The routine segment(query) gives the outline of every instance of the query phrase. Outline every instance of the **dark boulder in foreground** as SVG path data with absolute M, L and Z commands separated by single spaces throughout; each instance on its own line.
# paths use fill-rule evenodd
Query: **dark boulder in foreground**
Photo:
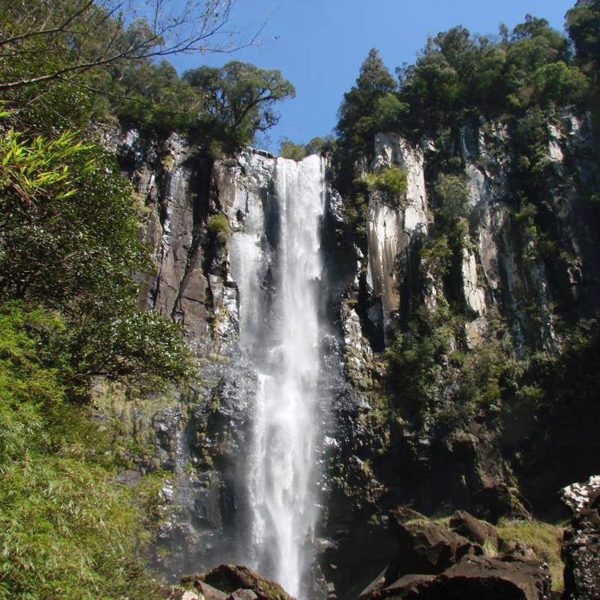
M 438 576 L 417 574 L 406 575 L 379 592 L 378 598 L 390 598 L 408 600 L 537 600 L 549 597 L 549 582 L 546 574 L 539 564 L 516 561 L 508 561 L 480 556 L 466 556 L 461 561 Z
M 417 516 L 411 512 L 407 515 L 405 510 L 398 510 L 393 513 L 392 527 L 396 537 L 398 548 L 395 559 L 391 563 L 385 573 L 385 582 L 390 583 L 407 574 L 439 574 L 457 562 L 464 556 L 468 554 L 482 554 L 481 548 L 464 537 L 443 526 L 436 523 L 421 515 Z
M 562 600 L 597 600 L 600 596 L 600 476 L 593 476 L 584 484 L 575 483 L 563 489 L 561 493 L 562 500 L 573 512 L 571 527 L 565 531 L 562 549 L 562 557 L 565 563 L 565 589 Z
M 412 511 L 402 508 L 393 512 L 395 534 L 398 544 L 397 553 L 385 572 L 361 594 L 361 600 L 482 600 L 545 600 L 551 597 L 551 583 L 548 567 L 535 560 L 523 560 L 514 555 L 498 554 L 493 557 L 484 555 L 484 547 L 497 546 L 499 538 L 495 528 L 465 512 L 455 513 L 450 519 L 448 528 Z
M 465 557 L 461 562 L 447 570 L 434 581 L 424 598 L 431 600 L 472 600 L 484 598 L 488 600 L 538 600 L 549 597 L 550 589 L 550 581 L 547 568 L 536 562 L 530 561 L 506 560 L 481 556 L 477 557 Z

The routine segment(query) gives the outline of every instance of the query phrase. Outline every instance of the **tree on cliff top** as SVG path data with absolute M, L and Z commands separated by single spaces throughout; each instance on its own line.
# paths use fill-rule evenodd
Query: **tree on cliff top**
M 182 79 L 199 92 L 202 98 L 202 107 L 198 119 L 197 129 L 203 132 L 203 136 L 223 141 L 228 146 L 236 147 L 248 144 L 257 132 L 264 132 L 278 123 L 279 116 L 274 109 L 275 102 L 295 97 L 295 90 L 292 84 L 284 78 L 279 70 L 260 69 L 252 64 L 232 61 L 220 68 L 202 67 L 185 72 Z
M 337 129 L 341 144 L 354 159 L 371 155 L 374 135 L 378 132 L 390 129 L 397 121 L 403 113 L 405 107 L 398 99 L 395 93 L 397 89 L 396 81 L 384 64 L 377 50 L 372 48 L 361 66 L 355 86 L 344 95 L 344 99 L 340 108 Z

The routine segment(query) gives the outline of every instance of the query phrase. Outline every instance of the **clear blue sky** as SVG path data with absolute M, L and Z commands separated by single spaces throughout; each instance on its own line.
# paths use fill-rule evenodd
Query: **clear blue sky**
M 565 12 L 575 4 L 575 0 L 299 0 L 237 0 L 232 26 L 250 35 L 265 23 L 258 46 L 243 49 L 233 55 L 180 56 L 173 61 L 180 70 L 206 64 L 218 66 L 232 59 L 251 62 L 261 67 L 280 69 L 285 77 L 296 86 L 297 98 L 280 104 L 281 121 L 259 145 L 277 151 L 281 137 L 288 137 L 299 143 L 307 142 L 313 137 L 330 133 L 335 125 L 337 112 L 344 93 L 354 84 L 360 66 L 370 48 L 377 47 L 390 71 L 404 63 L 413 63 L 429 36 L 461 24 L 473 33 L 496 34 L 501 21 L 510 28 L 522 21 L 527 13 L 546 18 L 554 28 L 563 30 Z

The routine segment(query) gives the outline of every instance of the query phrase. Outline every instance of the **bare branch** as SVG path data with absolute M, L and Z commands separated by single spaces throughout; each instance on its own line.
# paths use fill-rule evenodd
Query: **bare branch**
M 88 0 L 81 8 L 71 15 L 61 24 L 53 28 L 45 29 L 49 20 L 51 15 L 49 14 L 44 22 L 42 28 L 36 31 L 25 32 L 21 34 L 8 38 L 0 39 L 0 47 L 6 45 L 16 43 L 32 37 L 47 35 L 51 35 L 65 31 L 71 23 L 81 16 L 91 8 L 95 0 Z
M 62 18 L 58 25 L 52 25 L 52 9 L 46 5 L 47 15 L 43 14 L 35 29 L 29 29 L 41 16 L 27 11 L 19 18 L 15 16 L 16 28 L 20 26 L 24 30 L 9 37 L 2 38 L 0 29 L 0 63 L 16 56 L 39 53 L 40 47 L 26 43 L 36 38 L 45 37 L 45 51 L 64 62 L 61 67 L 51 66 L 47 72 L 13 75 L 14 80 L 0 81 L 0 90 L 10 90 L 72 76 L 121 61 L 140 60 L 194 52 L 207 53 L 234 52 L 254 44 L 263 27 L 248 41 L 231 41 L 232 31 L 227 30 L 235 0 L 187 0 L 183 5 L 157 0 L 149 0 L 143 6 L 140 0 L 130 0 L 126 7 L 112 0 L 80 0 L 80 6 Z M 100 48 L 88 44 L 89 39 L 97 39 L 97 30 L 106 30 L 106 43 Z M 226 36 L 231 39 L 226 43 L 220 43 Z

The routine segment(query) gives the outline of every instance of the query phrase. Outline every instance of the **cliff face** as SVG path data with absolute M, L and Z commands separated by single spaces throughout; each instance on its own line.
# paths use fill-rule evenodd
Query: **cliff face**
M 322 519 L 320 547 L 326 576 L 343 596 L 374 577 L 390 556 L 385 511 L 403 502 L 430 514 L 438 510 L 465 509 L 492 520 L 506 514 L 525 515 L 533 508 L 519 492 L 520 486 L 534 502 L 576 478 L 560 470 L 548 485 L 539 482 L 519 457 L 519 444 L 529 442 L 530 430 L 508 443 L 496 426 L 480 419 L 447 435 L 417 428 L 388 411 L 381 354 L 421 310 L 434 310 L 444 301 L 459 306 L 465 316 L 463 337 L 468 348 L 477 349 L 499 322 L 506 325 L 518 356 L 558 348 L 567 324 L 597 317 L 600 283 L 597 211 L 584 192 L 597 185 L 600 175 L 593 157 L 593 142 L 588 118 L 568 114 L 547 125 L 541 160 L 543 176 L 523 190 L 517 134 L 505 123 L 465 123 L 447 140 L 431 140 L 415 145 L 390 132 L 376 136 L 373 169 L 397 164 L 407 172 L 407 195 L 395 204 L 376 191 L 368 198 L 365 256 L 344 220 L 343 198 L 329 187 L 322 233 L 325 269 L 322 317 L 328 324 L 321 343 L 325 386 L 333 402 L 322 459 L 327 500 Z M 180 322 L 200 361 L 200 378 L 189 392 L 115 408 L 148 451 L 135 468 L 163 471 L 154 561 L 170 577 L 243 557 L 246 540 L 238 535 L 248 517 L 248 499 L 240 459 L 248 445 L 256 378 L 239 349 L 239 286 L 232 274 L 230 237 L 240 227 L 252 204 L 260 204 L 267 239 L 261 252 L 269 253 L 269 239 L 277 237 L 277 216 L 273 202 L 273 158 L 248 150 L 236 158 L 214 162 L 177 136 L 155 144 L 131 132 L 117 141 L 121 161 L 145 207 L 145 236 L 152 249 L 157 272 L 142 277 L 142 303 Z M 422 256 L 436 222 L 436 180 L 450 160 L 467 188 L 469 238 L 442 277 Z M 548 466 L 539 454 L 529 457 L 537 470 Z M 536 208 L 527 212 L 525 196 L 535 197 Z M 266 268 L 263 293 L 269 294 L 269 274 Z
M 406 199 L 394 208 L 385 203 L 376 191 L 369 199 L 367 222 L 368 256 L 363 259 L 354 285 L 349 285 L 340 313 L 343 350 L 352 408 L 336 421 L 346 428 L 339 451 L 327 527 L 336 545 L 326 560 L 337 567 L 326 573 L 343 593 L 356 592 L 380 571 L 387 546 L 385 510 L 404 503 L 429 514 L 441 510 L 464 509 L 492 521 L 504 515 L 557 514 L 557 490 L 575 476 L 584 478 L 599 468 L 586 452 L 590 442 L 585 421 L 564 425 L 559 417 L 533 413 L 501 427 L 498 421 L 482 414 L 448 431 L 436 425 L 419 429 L 400 417 L 374 389 L 382 390 L 377 353 L 422 310 L 433 310 L 445 301 L 463 313 L 464 342 L 473 352 L 506 328 L 516 357 L 527 357 L 539 351 L 554 353 L 577 321 L 597 318 L 600 279 L 598 255 L 598 212 L 589 198 L 599 176 L 588 118 L 566 114 L 546 126 L 539 159 L 543 177 L 530 186 L 517 165 L 522 157 L 516 133 L 509 123 L 466 123 L 453 132 L 450 140 L 425 141 L 419 146 L 412 146 L 396 134 L 381 134 L 376 137 L 373 168 L 394 163 L 405 169 L 408 183 Z M 468 241 L 453 258 L 449 273 L 441 277 L 423 257 L 436 222 L 436 181 L 450 162 L 467 189 Z M 440 401 L 453 403 L 458 382 L 450 379 L 441 386 Z M 525 217 L 527 202 L 535 202 L 534 217 Z M 352 436 L 347 436 L 347 423 L 352 423 Z M 578 435 L 586 438 L 586 444 L 576 442 Z M 402 400 L 403 390 L 391 390 Z

